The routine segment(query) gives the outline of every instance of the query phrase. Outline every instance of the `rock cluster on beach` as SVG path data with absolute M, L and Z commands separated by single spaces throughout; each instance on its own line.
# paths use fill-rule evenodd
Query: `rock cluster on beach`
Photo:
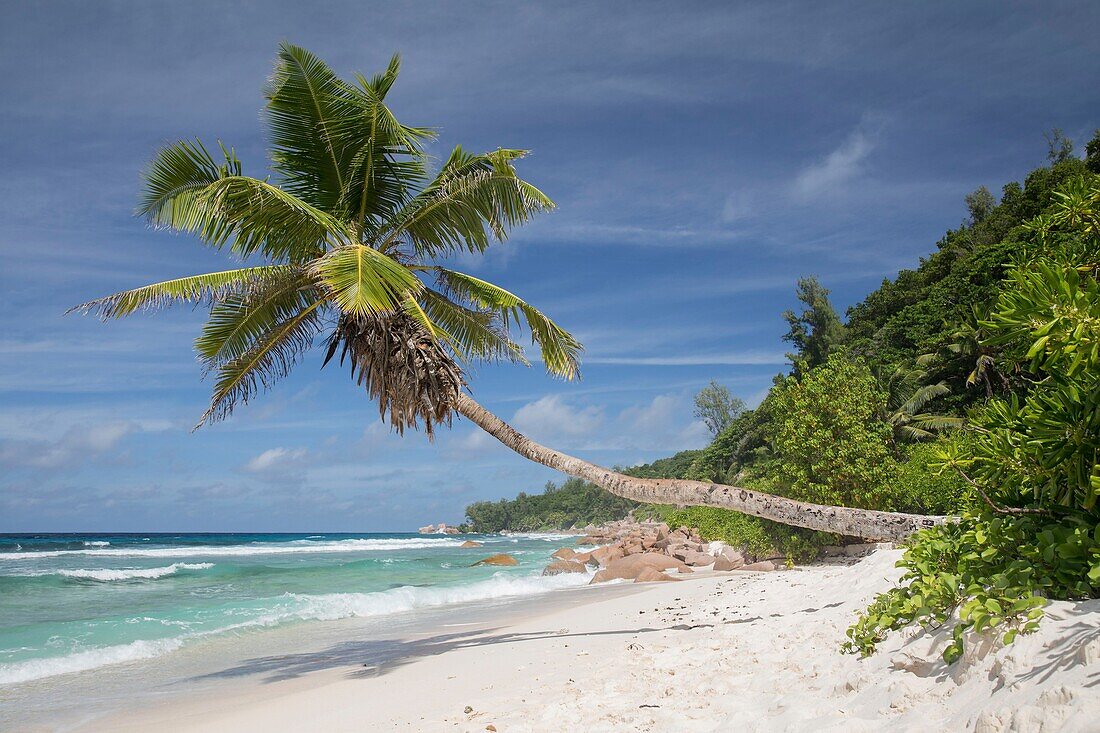
M 577 547 L 596 545 L 593 550 L 581 552 L 563 547 L 552 554 L 554 561 L 545 568 L 543 575 L 553 575 L 569 572 L 584 572 L 589 566 L 598 568 L 591 582 L 598 583 L 614 580 L 632 580 L 636 582 L 669 581 L 677 580 L 667 571 L 675 571 L 680 574 L 692 573 L 697 568 L 708 568 L 719 571 L 746 570 L 773 570 L 784 566 L 767 559 L 749 557 L 734 548 L 717 543 L 705 543 L 696 530 L 686 527 L 674 529 L 663 523 L 624 520 L 597 527 L 585 527 L 586 534 L 576 541 Z
M 460 534 L 460 530 L 456 527 L 450 526 L 443 522 L 442 522 L 437 525 L 428 525 L 418 529 L 418 534 L 446 534 L 451 535 L 456 534 Z

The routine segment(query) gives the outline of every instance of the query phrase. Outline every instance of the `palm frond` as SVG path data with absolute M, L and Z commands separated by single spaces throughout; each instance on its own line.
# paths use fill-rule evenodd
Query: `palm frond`
M 424 313 L 436 329 L 446 335 L 447 341 L 458 357 L 464 360 L 496 361 L 503 359 L 516 363 L 529 364 L 524 356 L 522 347 L 511 340 L 500 325 L 499 318 L 491 311 L 469 309 L 452 301 L 434 290 L 426 288 L 421 294 L 421 303 Z
M 319 311 L 324 301 L 317 301 L 290 317 L 276 324 L 255 341 L 245 352 L 221 365 L 217 370 L 218 377 L 208 410 L 204 413 L 195 427 L 227 417 L 237 405 L 246 403 L 260 391 L 270 388 L 273 383 L 287 375 L 298 360 L 311 346 L 320 326 Z
M 401 64 L 401 58 L 399 54 L 395 53 L 391 57 L 386 70 L 368 80 L 360 74 L 355 75 L 364 89 L 368 89 L 381 100 L 383 101 L 396 79 L 399 73 Z
M 533 342 L 539 346 L 542 358 L 548 372 L 566 379 L 573 379 L 579 376 L 579 354 L 584 348 L 574 337 L 532 306 L 510 292 L 488 282 L 463 273 L 439 267 L 429 268 L 435 272 L 444 292 L 472 304 L 481 309 L 496 311 L 500 315 L 504 328 L 508 329 L 512 321 L 525 323 L 531 334 Z
M 384 250 L 398 240 L 407 239 L 419 257 L 430 257 L 448 254 L 458 251 L 483 252 L 494 238 L 503 242 L 511 228 L 528 221 L 537 213 L 552 210 L 555 205 L 546 195 L 516 175 L 511 161 L 523 156 L 524 151 L 504 149 L 482 155 L 468 155 L 460 147 L 455 149 L 436 178 L 405 206 L 390 224 L 389 233 L 382 238 L 380 248 Z
M 320 296 L 311 279 L 300 270 L 294 270 L 279 278 L 273 278 L 259 287 L 240 293 L 234 293 L 213 304 L 209 317 L 195 343 L 195 349 L 208 370 L 241 356 L 277 324 L 310 306 Z
M 143 173 L 144 190 L 137 213 L 146 218 L 155 226 L 164 226 L 182 229 L 187 228 L 178 224 L 187 220 L 193 197 L 210 185 L 227 175 L 241 175 L 240 163 L 232 153 L 223 149 L 224 162 L 220 165 L 209 152 L 200 140 L 186 141 L 181 140 L 160 150 Z
M 913 427 L 920 428 L 930 431 L 939 431 L 963 427 L 966 423 L 964 418 L 943 415 L 927 414 L 917 414 L 910 416 L 908 424 Z
M 933 439 L 935 437 L 935 433 L 908 424 L 895 426 L 895 430 L 899 438 L 906 442 L 916 442 Z
M 368 246 L 357 244 L 352 244 L 333 250 L 312 264 L 313 273 L 327 289 L 331 297 L 343 312 L 359 317 L 397 309 L 408 294 L 419 292 L 424 286 L 411 271 L 390 257 Z
M 925 385 L 917 388 L 906 400 L 900 407 L 900 411 L 908 415 L 914 415 L 932 400 L 950 393 L 950 389 L 943 381 L 935 384 Z
M 338 242 L 349 238 L 346 227 L 327 213 L 265 181 L 242 175 L 240 164 L 231 151 L 223 150 L 225 161 L 219 165 L 200 142 L 180 141 L 161 150 L 144 173 L 145 191 L 139 210 L 153 225 L 195 234 L 211 246 L 222 247 L 232 239 L 232 250 L 243 257 L 259 251 L 277 261 L 305 261 L 324 251 L 326 242 Z
M 353 112 L 348 118 L 335 120 L 330 129 L 349 153 L 341 206 L 362 230 L 372 229 L 377 224 L 390 218 L 407 203 L 413 190 L 422 186 L 427 179 L 423 142 L 436 136 L 431 129 L 407 126 L 399 122 L 384 102 L 384 95 L 375 87 L 388 87 L 383 75 L 372 80 L 356 75 L 361 88 L 353 88 L 349 94 Z M 396 75 L 396 68 L 390 70 Z
M 276 67 L 265 91 L 267 100 L 267 120 L 273 147 L 271 156 L 275 170 L 280 174 L 288 191 L 315 207 L 328 212 L 337 212 L 345 187 L 346 149 L 332 127 L 335 121 L 350 117 L 354 110 L 348 86 L 320 59 L 304 49 L 284 42 L 280 47 Z
M 195 303 L 218 300 L 233 292 L 242 292 L 263 282 L 277 279 L 292 269 L 284 265 L 268 265 L 201 274 L 152 284 L 89 301 L 73 307 L 67 313 L 76 311 L 95 312 L 104 319 L 120 318 L 136 311 L 157 309 L 177 302 L 188 302 Z

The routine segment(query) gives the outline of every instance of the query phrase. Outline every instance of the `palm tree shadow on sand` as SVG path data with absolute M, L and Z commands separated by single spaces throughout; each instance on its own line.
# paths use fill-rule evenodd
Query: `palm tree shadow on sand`
M 350 678 L 369 678 L 382 676 L 416 660 L 440 655 L 454 650 L 501 644 L 511 644 L 550 639 L 588 638 L 603 636 L 625 636 L 665 631 L 687 631 L 699 628 L 711 628 L 717 624 L 690 624 L 682 623 L 669 626 L 577 633 L 542 631 L 530 633 L 498 633 L 500 628 L 494 628 L 437 635 L 414 639 L 380 639 L 343 642 L 319 651 L 251 658 L 221 671 L 190 678 L 194 681 L 261 676 L 265 684 L 293 679 L 311 673 L 348 667 Z M 723 623 L 751 623 L 761 617 L 730 620 Z

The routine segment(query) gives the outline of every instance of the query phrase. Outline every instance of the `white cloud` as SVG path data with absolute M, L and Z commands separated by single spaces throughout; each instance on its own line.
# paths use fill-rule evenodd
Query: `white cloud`
M 842 144 L 820 160 L 803 169 L 798 175 L 794 184 L 794 192 L 797 197 L 808 199 L 832 192 L 836 187 L 853 179 L 862 171 L 864 162 L 876 146 L 875 136 L 862 122 Z
M 602 408 L 594 406 L 575 408 L 569 405 L 558 395 L 548 395 L 525 405 L 518 409 L 513 417 L 513 424 L 522 431 L 529 433 L 537 440 L 567 439 L 591 435 L 601 426 L 604 420 Z
M 511 424 L 538 441 L 562 450 L 671 452 L 704 446 L 708 438 L 705 426 L 692 418 L 690 399 L 687 393 L 659 394 L 649 401 L 629 406 L 614 412 L 604 405 L 590 405 L 582 407 L 571 405 L 557 395 L 545 396 L 520 408 L 515 414 Z M 463 437 L 461 444 L 463 448 L 478 449 L 496 441 L 475 431 Z
M 282 447 L 276 447 L 264 451 L 247 462 L 244 467 L 245 471 L 258 474 L 271 474 L 283 472 L 300 470 L 302 464 L 308 453 L 305 448 L 290 449 Z
M 28 439 L 11 439 L 0 441 L 0 464 L 12 467 L 29 467 L 45 469 L 75 468 L 86 462 L 102 457 L 117 448 L 124 438 L 133 433 L 164 429 L 167 425 L 157 424 L 144 425 L 133 421 L 106 421 L 97 423 L 74 425 L 68 428 L 56 440 Z

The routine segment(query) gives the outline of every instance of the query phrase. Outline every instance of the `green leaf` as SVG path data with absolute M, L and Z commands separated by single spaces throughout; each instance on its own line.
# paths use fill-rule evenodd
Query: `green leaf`
M 316 261 L 311 268 L 314 274 L 330 293 L 333 300 L 343 312 L 357 316 L 362 316 L 396 310 L 408 295 L 415 295 L 423 288 L 423 284 L 411 271 L 390 257 L 364 245 L 352 244 L 335 249 Z
M 243 268 L 190 276 L 147 285 L 133 290 L 125 291 L 77 305 L 68 311 L 96 312 L 104 319 L 118 318 L 129 315 L 139 310 L 152 310 L 180 302 L 196 303 L 216 300 L 234 292 L 243 292 L 263 282 L 276 279 L 291 271 L 287 266 L 276 265 Z
M 579 354 L 583 347 L 570 333 L 561 328 L 538 310 L 515 295 L 493 284 L 466 274 L 439 267 L 427 268 L 435 273 L 447 293 L 457 299 L 465 301 L 480 309 L 492 311 L 499 315 L 506 331 L 512 321 L 523 321 L 531 333 L 532 341 L 540 347 L 541 355 L 547 370 L 552 374 L 568 379 L 579 377 Z

